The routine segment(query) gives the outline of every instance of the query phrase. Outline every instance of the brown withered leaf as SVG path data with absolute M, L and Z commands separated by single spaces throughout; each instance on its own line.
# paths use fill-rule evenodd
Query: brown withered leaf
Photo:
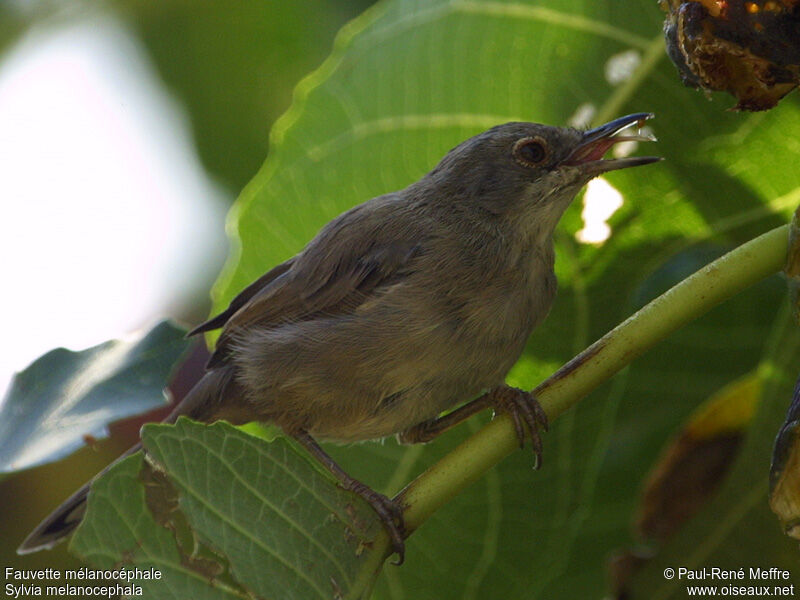
M 201 546 L 180 509 L 178 491 L 164 472 L 148 462 L 144 460 L 138 477 L 145 489 L 145 503 L 156 523 L 172 532 L 180 557 L 181 565 L 202 575 L 205 580 L 212 581 L 224 574 L 226 570 L 223 557 L 214 555 Z M 234 583 L 225 578 L 228 585 Z
M 745 430 L 753 415 L 760 398 L 761 381 L 756 373 L 752 373 L 727 385 L 711 397 L 692 414 L 685 427 L 664 450 L 654 467 L 645 485 L 637 521 L 637 530 L 643 538 L 663 542 L 700 508 L 717 488 L 736 454 Z
M 734 461 L 748 425 L 753 417 L 761 396 L 762 382 L 756 371 L 728 384 L 713 395 L 692 414 L 684 427 L 663 450 L 645 483 L 636 522 L 636 532 L 644 540 L 656 546 L 661 546 L 704 506 L 718 488 Z M 630 577 L 652 556 L 652 549 L 623 550 L 614 555 L 608 565 L 609 576 L 617 598 L 624 598 L 626 585 Z

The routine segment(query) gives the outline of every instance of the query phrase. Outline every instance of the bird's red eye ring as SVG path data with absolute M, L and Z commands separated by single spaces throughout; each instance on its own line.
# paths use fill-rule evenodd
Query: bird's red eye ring
M 534 167 L 539 166 L 546 162 L 550 155 L 549 149 L 546 141 L 542 137 L 526 137 L 519 140 L 514 144 L 513 154 L 516 160 L 525 167 Z

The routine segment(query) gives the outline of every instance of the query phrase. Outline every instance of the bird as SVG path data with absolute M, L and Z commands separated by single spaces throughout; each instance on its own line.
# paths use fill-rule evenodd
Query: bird
M 588 130 L 523 122 L 505 122 L 470 138 L 451 149 L 431 171 L 404 189 L 372 198 L 334 218 L 295 256 L 272 268 L 234 297 L 227 309 L 189 332 L 190 336 L 222 328 L 205 373 L 164 422 L 173 423 L 181 414 L 204 423 L 224 419 L 236 425 L 256 421 L 275 424 L 309 451 L 347 489 L 361 496 L 373 507 L 387 531 L 399 563 L 403 561 L 406 534 L 400 505 L 347 474 L 319 445 L 318 440 L 346 443 L 397 436 L 402 443 L 425 443 L 475 413 L 489 408 L 510 413 L 521 446 L 530 435 L 537 465 L 541 464 L 542 443 L 539 431 L 547 428 L 547 416 L 531 393 L 505 385 L 505 376 L 524 351 L 529 336 L 548 314 L 557 289 L 553 235 L 560 218 L 580 189 L 591 179 L 606 172 L 660 161 L 658 156 L 603 157 L 617 142 L 654 140 L 653 136 L 623 133 L 632 125 L 641 126 L 653 113 L 633 113 Z M 91 481 L 65 501 L 28 536 L 17 551 L 22 554 L 51 547 L 72 533 L 83 518 Z M 123 457 L 141 449 L 137 444 Z

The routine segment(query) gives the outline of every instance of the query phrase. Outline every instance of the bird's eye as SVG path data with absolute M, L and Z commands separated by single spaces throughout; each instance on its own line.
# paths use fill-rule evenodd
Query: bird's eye
M 529 167 L 539 166 L 547 160 L 549 156 L 549 151 L 546 141 L 540 137 L 528 137 L 518 140 L 515 145 L 513 152 L 516 160 L 524 166 Z

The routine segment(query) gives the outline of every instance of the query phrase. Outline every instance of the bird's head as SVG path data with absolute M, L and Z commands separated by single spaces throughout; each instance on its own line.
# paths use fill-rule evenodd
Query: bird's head
M 450 151 L 426 178 L 444 192 L 438 196 L 445 202 L 455 202 L 459 208 L 527 221 L 549 235 L 574 196 L 589 180 L 603 173 L 624 168 L 643 165 L 658 161 L 660 157 L 640 156 L 608 159 L 603 157 L 612 146 L 622 141 L 652 141 L 654 137 L 622 131 L 635 124 L 640 127 L 644 121 L 653 117 L 652 113 L 634 113 L 586 131 L 525 122 L 512 122 L 494 127 L 465 141 Z

